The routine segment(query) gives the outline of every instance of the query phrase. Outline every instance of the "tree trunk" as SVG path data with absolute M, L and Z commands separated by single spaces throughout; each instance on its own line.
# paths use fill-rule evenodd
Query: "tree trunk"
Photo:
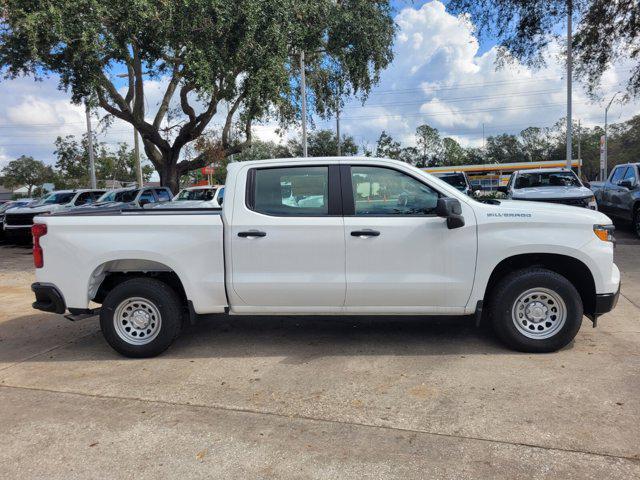
M 162 167 L 159 172 L 161 186 L 168 187 L 172 191 L 174 195 L 179 191 L 179 180 L 177 166 L 177 156 L 173 155 L 172 152 L 168 152 L 162 156 Z

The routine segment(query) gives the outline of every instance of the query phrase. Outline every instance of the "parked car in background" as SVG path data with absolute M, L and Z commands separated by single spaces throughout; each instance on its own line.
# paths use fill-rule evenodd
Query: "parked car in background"
M 147 205 L 170 201 L 172 197 L 171 191 L 165 187 L 149 187 L 141 188 L 131 187 L 111 190 L 103 194 L 94 204 L 90 205 L 90 209 L 100 209 L 124 207 L 129 208 L 142 208 Z
M 31 237 L 31 227 L 33 223 L 33 218 L 37 215 L 71 209 L 71 208 L 83 205 L 89 205 L 95 202 L 105 191 L 102 189 L 76 189 L 74 190 L 65 190 L 55 191 L 47 195 L 37 202 L 32 204 L 7 210 L 5 214 L 4 223 L 3 227 L 7 238 L 22 239 L 27 239 Z
M 4 237 L 4 219 L 6 211 L 12 208 L 24 207 L 28 205 L 35 201 L 32 199 L 21 199 L 13 201 L 8 201 L 0 205 L 0 238 Z
M 434 175 L 449 184 L 463 193 L 467 195 L 472 196 L 476 189 L 470 182 L 466 173 L 464 172 L 445 172 L 441 173 L 435 172 Z
M 231 163 L 228 167 L 227 198 L 221 210 L 193 209 L 187 216 L 182 211 L 133 209 L 76 217 L 72 211 L 38 217 L 34 228 L 35 308 L 58 313 L 69 311 L 70 320 L 98 314 L 90 302 L 99 303 L 100 326 L 105 339 L 117 352 L 134 357 L 149 357 L 163 352 L 179 334 L 184 322 L 196 321 L 198 314 L 229 313 L 235 315 L 277 314 L 444 315 L 486 315 L 501 339 L 510 347 L 527 352 L 552 352 L 571 342 L 583 323 L 583 314 L 594 320 L 614 307 L 619 295 L 620 273 L 613 261 L 613 236 L 611 220 L 600 212 L 561 205 L 503 200 L 492 204 L 480 203 L 433 176 L 401 161 L 366 157 L 331 157 L 307 159 L 278 159 Z
M 183 189 L 173 198 L 171 202 L 167 202 L 154 205 L 154 208 L 220 208 L 223 202 L 225 186 L 220 185 L 204 186 L 190 187 Z
M 640 163 L 631 163 L 618 165 L 612 170 L 606 182 L 591 182 L 591 187 L 597 200 L 600 210 L 613 218 L 627 222 L 631 222 L 637 235 L 640 237 Z
M 596 199 L 588 184 L 584 184 L 572 170 L 556 168 L 548 169 L 531 169 L 514 171 L 510 178 L 507 186 L 498 188 L 498 190 L 506 194 L 509 199 L 556 203 L 587 208 L 594 210 L 598 209 Z

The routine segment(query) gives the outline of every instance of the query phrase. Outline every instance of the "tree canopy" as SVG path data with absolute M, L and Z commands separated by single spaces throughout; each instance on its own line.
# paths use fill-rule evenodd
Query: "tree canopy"
M 43 162 L 37 160 L 32 157 L 23 155 L 17 159 L 9 162 L 2 170 L 1 174 L 0 181 L 4 186 L 13 188 L 26 186 L 28 190 L 28 196 L 31 196 L 34 187 L 40 186 L 44 183 L 52 181 L 54 177 L 54 173 L 50 166 L 45 166 Z
M 634 63 L 627 87 L 629 96 L 637 97 L 640 93 L 640 7 L 637 0 L 452 0 L 447 6 L 453 13 L 467 14 L 481 32 L 487 32 L 497 36 L 501 49 L 501 60 L 514 58 L 528 65 L 539 66 L 545 63 L 546 47 L 559 35 L 554 35 L 566 22 L 569 10 L 573 10 L 573 17 L 576 22 L 575 34 L 573 38 L 574 58 L 577 73 L 584 78 L 591 93 L 596 91 L 605 70 L 618 60 L 630 58 Z
M 176 190 L 180 175 L 204 165 L 208 158 L 201 156 L 185 160 L 180 156 L 183 147 L 201 136 L 217 113 L 220 117 L 218 154 L 222 158 L 238 152 L 250 144 L 252 123 L 271 117 L 287 125 L 300 119 L 299 81 L 299 53 L 305 51 L 311 107 L 322 116 L 335 106 L 335 92 L 365 97 L 391 59 L 394 27 L 389 0 L 240 0 L 236 1 L 220 0 L 138 0 L 134 3 L 111 0 L 4 0 L 0 27 L 0 67 L 10 78 L 22 75 L 38 77 L 52 73 L 59 77 L 61 88 L 70 91 L 74 102 L 88 101 L 103 108 L 110 115 L 132 124 L 140 133 L 147 156 L 159 172 L 162 183 Z M 153 111 L 147 111 L 150 81 L 159 82 L 165 90 Z

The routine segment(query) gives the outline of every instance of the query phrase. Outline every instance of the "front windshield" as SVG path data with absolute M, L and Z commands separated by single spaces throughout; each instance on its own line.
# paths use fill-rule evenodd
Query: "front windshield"
M 216 191 L 215 187 L 210 189 L 200 189 L 190 190 L 186 189 L 181 191 L 176 198 L 177 201 L 188 200 L 193 200 L 208 201 L 213 200 Z
M 136 196 L 137 190 L 133 190 L 115 191 L 107 192 L 97 201 L 102 202 L 121 202 L 125 203 L 134 201 Z
M 455 175 L 447 175 L 439 176 L 440 179 L 458 189 L 466 189 L 466 183 L 464 175 L 460 174 Z
M 514 188 L 518 189 L 534 187 L 561 187 L 565 186 L 574 187 L 580 187 L 581 183 L 577 177 L 573 172 L 563 171 L 559 172 L 537 172 L 521 173 L 517 176 Z
M 40 203 L 40 205 L 63 204 L 69 203 L 75 195 L 74 191 L 67 193 L 53 193 L 43 199 Z

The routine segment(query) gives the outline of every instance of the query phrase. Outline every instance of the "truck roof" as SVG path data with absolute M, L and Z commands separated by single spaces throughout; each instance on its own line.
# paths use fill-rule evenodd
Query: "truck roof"
M 237 162 L 229 163 L 226 169 L 235 169 L 244 166 L 262 166 L 276 163 L 280 164 L 285 163 L 292 163 L 292 165 L 312 165 L 320 163 L 346 163 L 361 162 L 374 163 L 379 160 L 383 160 L 400 165 L 406 166 L 407 162 L 380 157 L 354 156 L 327 156 L 323 157 L 310 157 L 278 158 Z

